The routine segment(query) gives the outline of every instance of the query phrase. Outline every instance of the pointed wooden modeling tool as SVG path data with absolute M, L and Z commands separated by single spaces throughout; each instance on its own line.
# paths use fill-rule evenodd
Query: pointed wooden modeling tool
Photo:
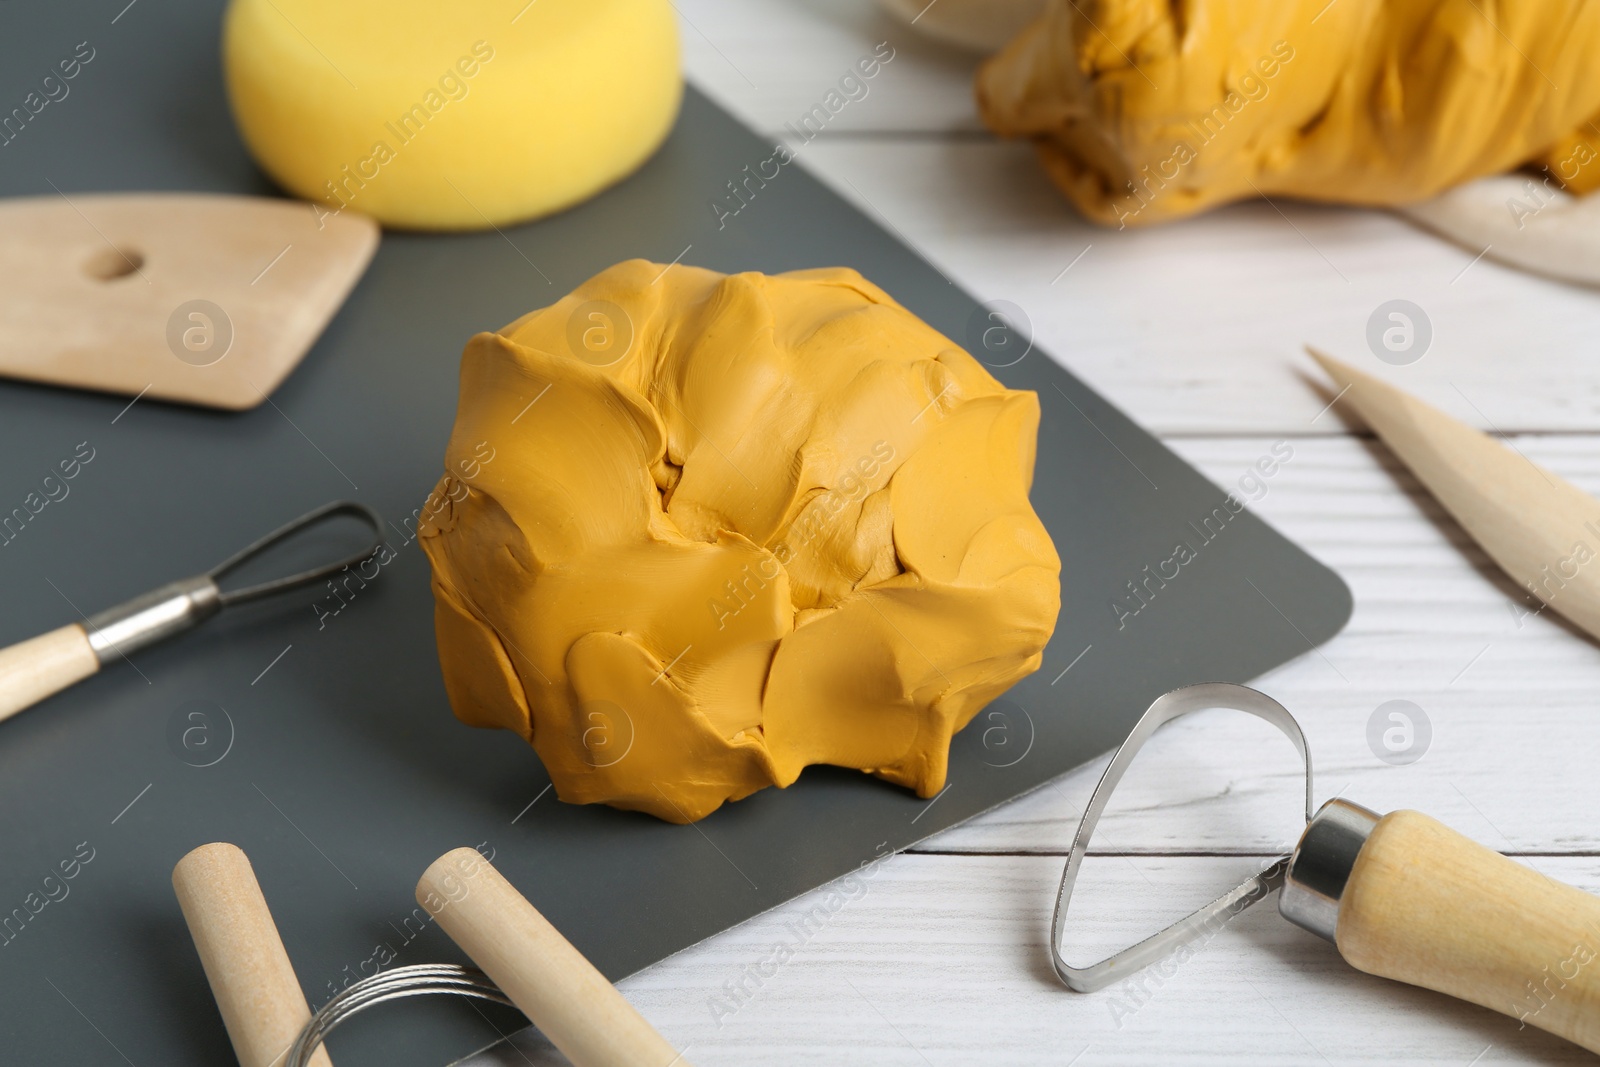
M 353 213 L 319 217 L 303 202 L 241 196 L 143 193 L 23 198 L 0 202 L 0 342 L 0 376 L 236 410 L 257 407 L 303 358 L 360 277 L 378 246 L 377 224 Z
M 1568 482 L 1502 444 L 1388 384 L 1308 347 L 1308 351 L 1343 391 L 1339 403 L 1349 404 L 1501 568 L 1534 596 L 1600 640 L 1600 503 Z

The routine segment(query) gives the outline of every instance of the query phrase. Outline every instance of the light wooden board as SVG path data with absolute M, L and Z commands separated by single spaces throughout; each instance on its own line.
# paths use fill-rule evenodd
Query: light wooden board
M 1026 146 L 983 140 L 914 140 L 834 138 L 802 147 L 798 157 L 835 190 L 886 223 L 959 284 L 985 299 L 1007 299 L 1026 311 L 1040 345 L 1155 432 L 1290 433 L 1333 429 L 1329 416 L 1316 417 L 1326 401 L 1305 378 L 1323 379 L 1301 349 L 1306 342 L 1374 371 L 1471 425 L 1503 431 L 1591 428 L 1600 418 L 1600 391 L 1591 370 L 1600 323 L 1600 292 L 1540 279 L 1474 256 L 1388 213 L 1285 202 L 1241 204 L 1163 228 L 1117 231 L 1079 220 L 1041 174 Z M 1434 337 L 1426 354 L 1409 366 L 1387 367 L 1374 358 L 1365 341 L 1368 320 L 1379 306 L 1393 299 L 1411 300 L 1429 317 Z
M 968 53 L 926 40 L 865 0 L 673 0 L 679 13 L 685 67 L 693 81 L 748 125 L 761 132 L 776 133 L 818 104 L 845 73 L 884 41 L 893 48 L 893 58 L 871 82 L 866 98 L 848 105 L 828 124 L 829 133 L 968 133 L 981 130 L 970 87 L 970 77 L 979 60 Z
M 1098 772 L 1096 765 L 933 839 L 914 854 L 890 859 L 752 1002 L 717 1027 L 708 1000 L 747 963 L 757 963 L 822 893 L 787 906 L 652 968 L 623 988 L 669 1039 L 693 1042 L 695 1063 L 942 1063 L 970 1058 L 994 1040 L 998 1062 L 1065 1063 L 1088 1045 L 1082 1063 L 1269 1063 L 1287 1056 L 1319 1062 L 1466 1063 L 1492 1043 L 1486 1063 L 1587 1062 L 1548 1037 L 1436 996 L 1357 975 L 1315 940 L 1277 921 L 1270 908 L 1240 921 L 1118 1029 L 1111 1006 L 1133 1003 L 1129 992 L 1077 996 L 1058 989 L 1042 954 L 1052 894 L 1077 817 Z M 1342 573 L 1355 591 L 1356 613 L 1346 633 L 1258 682 L 1300 716 L 1318 759 L 1318 800 L 1338 792 L 1381 810 L 1414 806 L 1550 875 L 1599 892 L 1600 728 L 1592 697 L 1600 683 L 1600 649 L 1547 614 L 1517 619 L 1514 591 L 1387 454 L 1367 438 L 1293 438 L 1294 455 L 1270 480 L 1256 511 Z M 1298 773 L 1292 751 L 1274 729 L 1218 711 L 1175 724 L 1148 745 L 1100 826 L 1079 902 L 1086 958 L 1148 933 L 1237 880 L 1295 833 Z M 1365 721 L 1380 702 L 1413 699 L 1434 721 L 1433 747 L 1412 766 L 1385 765 L 1367 747 Z M 1552 435 L 1517 438 L 1516 447 L 1585 488 L 1600 493 L 1600 437 Z M 1170 442 L 1219 484 L 1232 485 L 1273 444 L 1272 438 L 1186 438 Z M 525 1049 L 475 1061 L 475 1067 L 521 1063 Z
M 1324 404 L 1302 375 L 1315 372 L 1299 348 L 1308 341 L 1339 357 L 1355 358 L 1471 425 L 1503 431 L 1591 428 L 1600 422 L 1600 381 L 1588 373 L 1600 328 L 1600 291 L 1530 277 L 1459 248 L 1385 212 L 1275 202 L 1241 205 L 1168 227 L 1118 232 L 1084 223 L 1045 179 L 1026 146 L 981 134 L 969 93 L 974 57 L 918 38 L 865 0 L 680 0 L 686 66 L 694 82 L 759 131 L 795 143 L 785 125 L 824 100 L 846 68 L 886 40 L 896 50 L 863 99 L 845 105 L 819 138 L 797 148 L 802 165 L 886 223 L 960 284 L 986 299 L 1005 298 L 1026 310 L 1040 344 L 1153 431 L 1301 433 Z M 1387 368 L 1369 357 L 1366 323 L 1379 304 L 1407 298 L 1427 313 L 1435 333 L 1428 353 L 1410 367 Z M 1515 389 L 1506 389 L 1507 366 L 1515 366 Z M 1332 429 L 1325 415 L 1311 429 Z
M 1354 359 L 1473 425 L 1508 432 L 1525 454 L 1600 496 L 1600 294 L 1527 277 L 1467 254 L 1384 213 L 1257 203 L 1157 231 L 1114 233 L 1078 221 L 1036 170 L 1028 149 L 979 134 L 968 86 L 972 57 L 918 40 L 863 0 L 678 0 L 690 77 L 746 122 L 776 137 L 879 40 L 892 40 L 897 55 L 863 99 L 799 152 L 803 164 L 893 228 L 962 286 L 1024 307 L 1042 344 L 1216 481 L 1230 488 L 1281 437 L 1295 449 L 1253 509 L 1343 575 L 1355 594 L 1355 616 L 1342 636 L 1257 681 L 1302 720 L 1317 761 L 1317 800 L 1339 793 L 1380 810 L 1412 806 L 1552 876 L 1600 893 L 1600 648 L 1548 613 L 1532 615 L 1514 588 L 1378 444 L 1322 410 L 1304 340 Z M 1282 1064 L 1592 1063 L 1581 1050 L 1492 1013 L 1354 972 L 1325 944 L 1261 907 L 1237 921 L 1145 999 L 1123 985 L 1089 997 L 1066 992 L 1051 975 L 1044 947 L 1055 884 L 1096 764 L 885 862 L 736 1013 L 717 1018 L 711 998 L 764 959 L 827 894 L 815 893 L 670 959 L 623 984 L 626 995 L 698 1064 Z M 1168 729 L 1145 749 L 1100 825 L 1077 898 L 1082 960 L 1138 939 L 1236 881 L 1296 832 L 1298 768 L 1280 734 L 1243 716 L 1208 712 Z M 1395 296 L 1421 303 L 1436 325 L 1434 349 L 1410 367 L 1379 366 L 1362 339 L 1370 311 Z M 1367 745 L 1367 718 L 1390 699 L 1415 701 L 1434 726 L 1430 750 L 1407 767 L 1384 764 Z M 470 1062 L 476 1067 L 561 1062 L 535 1037 Z
M 1600 720 L 1594 695 L 1600 683 L 1600 649 L 1550 612 L 1537 612 L 1379 445 L 1366 438 L 1289 438 L 1294 455 L 1267 483 L 1267 495 L 1252 506 L 1258 514 L 1340 573 L 1351 587 L 1356 605 L 1350 624 L 1336 639 L 1254 683 L 1285 703 L 1304 725 L 1315 758 L 1318 802 L 1336 792 L 1378 809 L 1417 807 L 1499 850 L 1600 853 L 1600 777 L 1591 772 L 1600 757 Z M 1245 716 L 1214 711 L 1174 724 L 1151 742 L 1118 791 L 1098 839 L 1137 851 L 1273 848 L 1294 812 L 1298 773 L 1293 751 L 1276 731 Z M 939 848 L 967 850 L 1064 851 L 1095 775 L 1080 773 L 935 839 Z M 1434 725 L 1430 750 L 1411 766 L 1392 766 L 1376 758 L 1367 744 L 1366 722 L 1378 705 L 1395 698 L 1414 701 Z M 1600 495 L 1600 439 L 1588 436 L 1528 436 L 1514 441 L 1525 454 Z M 1193 438 L 1168 441 L 1217 483 L 1232 488 L 1274 440 Z
M 1096 994 L 1074 994 L 1055 982 L 1043 951 L 1051 895 L 1062 864 L 1058 857 L 908 856 L 887 862 L 848 900 L 819 891 L 676 957 L 623 984 L 622 989 L 660 1031 L 698 1065 L 771 1063 L 949 1065 L 979 1063 L 1147 1067 L 1151 1064 L 1415 1063 L 1465 1066 L 1486 1049 L 1481 1064 L 1581 1064 L 1593 1057 L 1532 1028 L 1446 997 L 1362 974 L 1342 963 L 1331 945 L 1283 921 L 1270 906 L 1258 907 L 1232 923 L 1160 984 L 1116 985 Z M 1082 958 L 1153 931 L 1168 915 L 1157 902 L 1198 884 L 1238 875 L 1238 861 L 1206 857 L 1143 857 L 1086 865 L 1078 901 L 1085 919 Z M 474 1067 L 561 1063 L 531 1034 L 514 1047 L 470 1061 Z M 1542 860 L 1541 869 L 1592 891 L 1600 889 L 1600 860 Z M 770 975 L 732 1012 L 715 998 L 749 969 L 764 968 Z M 807 939 L 794 933 L 808 912 L 828 916 Z M 797 947 L 782 965 L 767 963 L 781 943 Z

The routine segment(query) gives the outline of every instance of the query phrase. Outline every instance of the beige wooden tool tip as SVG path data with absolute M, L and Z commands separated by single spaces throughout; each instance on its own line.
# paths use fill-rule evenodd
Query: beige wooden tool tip
M 379 242 L 377 224 L 352 212 L 318 219 L 306 203 L 255 197 L 188 194 L 73 195 L 0 201 L 0 360 L 0 375 L 69 386 L 239 410 L 258 406 L 296 366 L 358 281 Z
M 1381 819 L 1359 852 L 1340 900 L 1336 940 L 1342 957 L 1360 970 L 1442 992 L 1508 1015 L 1572 1041 L 1595 1053 L 1600 1047 L 1600 899 L 1556 881 L 1473 842 L 1431 818 L 1413 811 L 1396 811 Z
M 205 844 L 184 856 L 174 868 L 172 883 L 241 1067 L 271 1067 L 280 1063 L 310 1018 L 309 1008 L 245 852 L 230 843 Z M 311 1067 L 332 1067 L 326 1052 L 319 1050 L 310 1058 Z
M 880 6 L 906 24 L 934 39 L 979 53 L 991 53 L 999 50 L 1045 10 L 1048 0 L 944 0 L 932 3 L 927 0 L 879 0 Z
M 1479 179 L 1449 190 L 1426 202 L 1395 208 L 1398 213 L 1451 240 L 1470 252 L 1537 274 L 1579 284 L 1600 285 L 1600 195 L 1575 197 L 1559 189 L 1550 179 L 1526 174 L 1510 174 Z
M 1563 479 L 1481 433 L 1380 380 L 1308 347 L 1308 351 L 1345 392 L 1340 403 L 1348 403 L 1500 567 L 1522 587 L 1596 638 L 1600 638 L 1600 503 Z
M 576 1067 L 688 1067 L 688 1063 L 564 937 L 475 850 L 463 847 L 450 851 L 430 865 L 417 885 L 416 899 L 501 990 Z
M 0 721 L 99 671 L 99 660 L 82 625 L 71 624 L 0 650 Z

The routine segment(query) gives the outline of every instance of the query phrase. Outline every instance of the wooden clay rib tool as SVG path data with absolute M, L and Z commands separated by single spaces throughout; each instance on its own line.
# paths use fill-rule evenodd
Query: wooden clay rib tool
M 1217 926 L 1278 889 L 1282 917 L 1334 943 L 1344 959 L 1359 970 L 1441 992 L 1520 1019 L 1598 1053 L 1600 1045 L 1600 898 L 1559 882 L 1477 844 L 1420 812 L 1402 810 L 1383 815 L 1336 797 L 1312 814 L 1311 758 L 1301 728 L 1282 705 L 1256 690 L 1226 682 L 1181 687 L 1158 698 L 1145 712 L 1102 775 L 1081 819 L 1063 875 L 1051 929 L 1051 955 L 1058 977 L 1074 991 L 1093 992 L 1211 935 Z M 1069 965 L 1062 955 L 1062 935 L 1072 890 L 1094 828 L 1112 792 L 1143 743 L 1163 725 L 1191 711 L 1222 707 L 1250 713 L 1278 727 L 1293 743 L 1305 762 L 1307 825 L 1293 851 L 1182 921 L 1100 962 L 1084 967 Z
M 157 193 L 35 197 L 0 201 L 0 321 L 0 376 L 238 410 L 258 406 L 301 360 L 365 270 L 380 240 L 375 222 L 352 212 L 318 219 L 305 203 L 256 197 Z
M 190 629 L 226 608 L 315 583 L 369 558 L 381 544 L 383 520 L 364 504 L 338 500 L 318 508 L 259 539 L 205 573 L 169 583 L 115 607 L 0 650 L 0 721 L 98 672 L 100 668 L 145 647 Z M 297 533 L 337 516 L 356 517 L 371 528 L 371 536 L 358 552 L 302 572 L 234 590 L 222 590 L 217 582 L 229 573 Z
M 1565 566 L 1574 563 L 1575 549 L 1581 545 L 1600 555 L 1600 503 L 1560 477 L 1483 434 L 1386 383 L 1308 347 L 1308 351 L 1343 391 L 1343 395 L 1372 429 L 1500 567 L 1520 585 L 1594 637 L 1600 638 L 1600 567 Z
M 248 858 L 237 846 L 219 842 L 198 847 L 180 859 L 172 874 L 174 889 L 241 1067 L 277 1067 L 311 1017 L 309 1005 L 297 979 Z M 333 1067 L 326 1053 L 320 1049 L 306 1062 L 314 1067 Z

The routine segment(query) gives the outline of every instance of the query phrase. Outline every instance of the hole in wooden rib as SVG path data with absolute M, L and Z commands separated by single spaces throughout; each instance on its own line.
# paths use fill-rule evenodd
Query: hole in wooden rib
M 102 281 L 113 281 L 130 275 L 138 271 L 145 263 L 144 257 L 137 250 L 113 247 L 100 250 L 85 263 L 85 271 L 89 276 Z

